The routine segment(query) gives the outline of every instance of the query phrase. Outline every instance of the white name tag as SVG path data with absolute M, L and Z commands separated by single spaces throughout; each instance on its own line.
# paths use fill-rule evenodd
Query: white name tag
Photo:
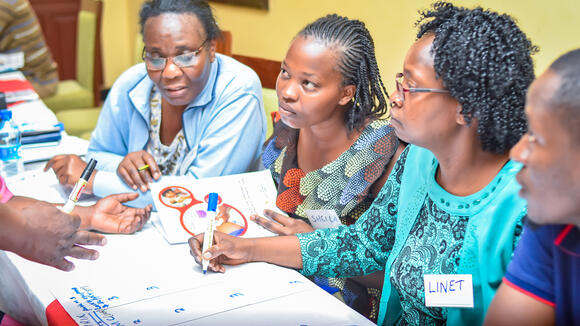
M 338 216 L 334 210 L 306 210 L 305 212 L 309 220 L 311 225 L 316 229 L 335 228 L 342 224 Z
M 425 305 L 429 307 L 454 307 L 473 308 L 473 293 L 472 274 L 432 274 L 430 275 L 424 275 L 425 297 Z

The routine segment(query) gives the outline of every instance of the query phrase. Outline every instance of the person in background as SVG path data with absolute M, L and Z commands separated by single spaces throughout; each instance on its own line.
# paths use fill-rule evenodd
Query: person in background
M 511 151 L 511 158 L 524 164 L 517 178 L 522 187 L 520 195 L 528 201 L 528 222 L 501 285 L 490 307 L 486 320 L 486 325 L 580 325 L 580 170 L 578 166 L 580 159 L 580 48 L 560 56 L 531 86 L 527 96 L 526 111 L 529 123 L 528 132 Z
M 126 207 L 121 203 L 134 199 L 137 193 L 114 195 L 101 199 L 95 205 L 84 207 L 76 205 L 71 215 L 61 212 L 55 205 L 28 197 L 14 196 L 7 187 L 4 180 L 0 175 L 0 249 L 13 252 L 29 260 L 54 267 L 68 272 L 74 268 L 74 264 L 64 258 L 68 256 L 81 259 L 97 259 L 98 251 L 81 247 L 85 245 L 103 245 L 107 242 L 103 235 L 87 230 L 92 230 L 110 233 L 132 233 L 139 230 L 148 221 L 151 206 L 141 209 Z
M 107 98 L 90 141 L 88 156 L 98 160 L 97 171 L 87 185 L 88 191 L 100 196 L 116 193 L 138 190 L 144 193 L 148 191 L 148 183 L 158 179 L 163 175 L 188 175 L 201 178 L 240 173 L 256 169 L 260 166 L 261 146 L 265 138 L 266 126 L 260 82 L 255 72 L 232 58 L 215 53 L 216 42 L 221 34 L 208 2 L 197 0 L 148 0 L 141 7 L 140 20 L 144 43 L 143 56 L 144 63 L 136 65 L 122 74 L 114 84 Z M 71 186 L 87 164 L 76 155 L 59 155 L 50 160 L 45 168 L 52 168 L 62 184 Z M 150 196 L 141 196 L 140 201 L 131 205 L 140 206 L 153 202 Z
M 29 0 L 0 0 L 0 53 L 8 53 L 23 52 L 24 56 L 24 66 L 20 69 L 30 83 L 41 98 L 48 97 L 55 94 L 57 90 L 58 80 L 57 64 L 53 60 L 51 53 L 46 43 L 36 16 L 28 1 Z
M 262 156 L 264 164 L 271 172 L 278 189 L 276 206 L 291 217 L 268 211 L 264 212 L 270 219 L 253 216 L 254 221 L 276 233 L 285 235 L 313 231 L 309 221 L 309 210 L 323 210 L 332 216 L 338 216 L 343 225 L 351 225 L 367 210 L 385 182 L 396 159 L 392 159 L 398 147 L 398 140 L 388 121 L 388 96 L 382 82 L 376 60 L 373 40 L 363 22 L 336 15 L 329 15 L 319 19 L 303 28 L 291 43 L 281 68 L 276 87 L 279 103 L 279 120 Z M 341 297 L 350 306 L 376 322 L 383 273 L 371 289 L 359 284 L 365 280 L 314 277 L 314 281 L 329 292 Z
M 407 53 L 401 73 L 396 76 L 397 91 L 391 95 L 391 124 L 400 140 L 409 144 L 400 155 L 385 184 L 369 209 L 352 225 L 289 236 L 249 239 L 231 237 L 218 232 L 214 234 L 214 246 L 202 254 L 201 249 L 202 234 L 189 240 L 195 260 L 210 259 L 210 270 L 225 272 L 224 264 L 237 264 L 252 261 L 264 261 L 299 269 L 302 274 L 330 277 L 364 275 L 384 269 L 385 277 L 379 310 L 378 325 L 420 325 L 424 324 L 475 325 L 483 323 L 486 311 L 501 281 L 520 235 L 527 204 L 518 196 L 519 186 L 515 177 L 522 165 L 509 159 L 509 151 L 526 131 L 524 107 L 526 90 L 534 79 L 532 54 L 536 49 L 510 16 L 479 8 L 469 9 L 438 1 L 431 9 L 420 13 L 418 38 Z M 442 305 L 427 306 L 424 275 L 471 274 L 473 295 L 473 308 L 449 308 Z

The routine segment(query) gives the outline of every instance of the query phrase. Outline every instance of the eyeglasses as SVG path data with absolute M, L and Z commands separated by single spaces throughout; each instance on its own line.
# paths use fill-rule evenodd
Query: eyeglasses
M 174 64 L 179 67 L 182 68 L 188 67 L 196 65 L 199 61 L 200 53 L 204 46 L 207 41 L 207 38 L 199 48 L 194 51 L 176 56 L 164 58 L 165 57 L 151 57 L 150 54 L 145 51 L 145 48 L 143 48 L 142 57 L 146 64 L 147 69 L 155 71 L 162 70 L 166 67 L 168 60 L 171 59 Z
M 451 93 L 447 90 L 440 89 L 426 88 L 405 88 L 402 83 L 404 77 L 403 73 L 397 73 L 396 76 L 395 81 L 397 89 L 397 92 L 401 94 L 401 99 L 405 100 L 404 99 L 404 94 L 405 92 L 412 93 L 432 93 L 449 94 Z

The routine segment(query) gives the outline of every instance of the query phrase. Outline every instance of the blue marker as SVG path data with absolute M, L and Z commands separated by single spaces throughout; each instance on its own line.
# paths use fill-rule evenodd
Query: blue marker
M 202 252 L 202 265 L 203 273 L 206 274 L 208 269 L 209 261 L 203 258 L 203 254 L 212 246 L 214 229 L 215 229 L 215 222 L 216 214 L 218 199 L 218 193 L 210 193 L 208 198 L 207 219 L 207 227 L 204 236 Z

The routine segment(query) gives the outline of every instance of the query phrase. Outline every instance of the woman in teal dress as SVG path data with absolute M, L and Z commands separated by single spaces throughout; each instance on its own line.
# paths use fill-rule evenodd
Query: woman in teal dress
M 536 49 L 510 17 L 479 8 L 469 9 L 454 6 L 448 3 L 436 3 L 432 9 L 421 13 L 418 39 L 407 52 L 402 71 L 396 78 L 397 91 L 392 95 L 391 125 L 400 139 L 410 144 L 402 153 L 388 179 L 370 208 L 353 225 L 292 236 L 255 239 L 236 239 L 219 233 L 214 236 L 216 245 L 203 254 L 214 271 L 225 271 L 224 264 L 236 264 L 252 261 L 265 261 L 299 269 L 304 275 L 342 276 L 365 275 L 383 269 L 385 273 L 378 323 L 390 325 L 476 325 L 482 323 L 488 306 L 500 283 L 520 234 L 522 219 L 526 213 L 526 202 L 518 197 L 518 187 L 515 177 L 520 165 L 509 160 L 509 150 L 527 129 L 524 111 L 525 92 L 534 77 L 531 55 Z M 472 275 L 473 308 L 450 308 L 425 305 L 424 276 L 429 274 L 468 274 Z M 199 261 L 201 257 L 201 236 L 190 240 L 193 256 Z

